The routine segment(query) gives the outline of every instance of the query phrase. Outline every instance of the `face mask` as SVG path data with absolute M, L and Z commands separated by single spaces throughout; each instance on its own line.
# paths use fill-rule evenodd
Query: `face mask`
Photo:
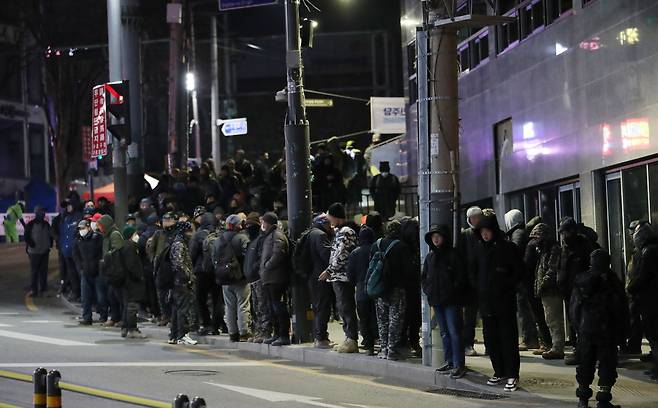
M 91 228 L 94 232 L 98 231 L 98 226 L 96 222 L 91 222 Z
M 386 177 L 390 174 L 387 172 L 383 172 L 380 174 L 384 177 Z
M 79 230 L 79 233 L 81 237 L 85 237 L 88 233 L 90 231 L 87 229 L 86 229 Z
M 266 226 L 263 224 L 261 224 L 261 231 L 265 232 L 266 230 Z
M 134 234 L 131 239 L 134 243 L 137 243 L 139 240 L 139 236 L 136 234 Z

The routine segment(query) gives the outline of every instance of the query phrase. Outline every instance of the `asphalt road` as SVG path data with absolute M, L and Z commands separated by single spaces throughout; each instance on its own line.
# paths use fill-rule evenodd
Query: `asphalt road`
M 0 252 L 0 371 L 30 374 L 39 366 L 60 371 L 64 382 L 93 388 L 92 392 L 111 391 L 119 397 L 140 397 L 169 404 L 178 393 L 204 397 L 209 407 L 227 407 L 348 408 L 455 407 L 570 406 L 574 404 L 545 403 L 514 399 L 491 401 L 433 394 L 404 384 L 385 382 L 379 379 L 338 370 L 331 370 L 279 360 L 268 360 L 231 349 L 219 349 L 208 346 L 171 346 L 166 344 L 164 332 L 155 328 L 145 330 L 150 336 L 145 340 L 122 340 L 118 329 L 104 329 L 97 325 L 90 327 L 78 326 L 74 313 L 67 310 L 56 297 L 34 299 L 33 304 L 24 297 L 27 274 L 24 252 L 18 248 L 12 249 L 2 248 Z M 32 384 L 0 377 L 0 407 L 30 407 L 32 398 Z M 63 391 L 63 407 L 118 407 L 135 405 Z

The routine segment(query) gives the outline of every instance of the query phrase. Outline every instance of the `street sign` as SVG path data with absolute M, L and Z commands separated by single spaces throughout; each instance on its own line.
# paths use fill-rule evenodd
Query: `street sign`
M 332 108 L 334 105 L 334 100 L 332 99 L 305 99 L 305 104 L 307 108 Z
M 81 137 L 83 149 L 82 160 L 86 163 L 90 162 L 92 158 L 91 152 L 92 148 L 92 130 L 91 126 L 82 125 L 81 128 Z
M 98 157 L 108 155 L 107 140 L 107 118 L 106 111 L 105 88 L 105 84 L 94 86 L 92 93 L 92 121 L 91 144 L 91 157 Z
M 222 11 L 239 9 L 251 7 L 271 5 L 277 4 L 279 0 L 219 0 L 219 9 Z
M 222 126 L 221 130 L 225 137 L 229 137 L 247 134 L 248 131 L 247 118 L 236 118 L 238 119 L 218 120 L 218 125 Z

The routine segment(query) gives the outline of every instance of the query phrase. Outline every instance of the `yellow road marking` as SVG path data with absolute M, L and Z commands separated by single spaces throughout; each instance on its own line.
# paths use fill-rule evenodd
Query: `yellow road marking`
M 38 311 L 38 307 L 35 305 L 32 297 L 26 294 L 24 299 L 24 303 L 25 303 L 27 309 L 32 312 L 36 312 Z
M 125 402 L 130 404 L 156 408 L 170 408 L 171 404 L 166 402 L 133 396 L 110 391 L 107 391 L 89 387 L 62 382 L 59 383 L 61 389 L 69 391 L 121 402 Z M 17 373 L 9 371 L 0 370 L 0 377 L 2 377 L 27 382 L 32 382 L 32 376 L 28 374 Z
M 0 408 L 20 408 L 19 406 L 13 405 L 6 403 L 0 402 Z

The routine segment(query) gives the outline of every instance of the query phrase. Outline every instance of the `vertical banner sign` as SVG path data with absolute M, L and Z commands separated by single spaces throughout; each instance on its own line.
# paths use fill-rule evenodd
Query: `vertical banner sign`
M 370 97 L 371 119 L 371 132 L 385 134 L 400 134 L 406 132 L 406 108 L 407 100 L 403 97 Z
M 91 153 L 92 149 L 92 127 L 84 125 L 81 128 L 81 135 L 83 150 L 82 158 L 83 162 L 87 163 L 91 161 L 93 157 Z
M 105 85 L 98 85 L 93 88 L 92 101 L 92 121 L 91 144 L 91 151 L 90 158 L 93 157 L 105 156 L 108 152 L 107 143 L 107 121 L 106 110 L 105 89 Z

